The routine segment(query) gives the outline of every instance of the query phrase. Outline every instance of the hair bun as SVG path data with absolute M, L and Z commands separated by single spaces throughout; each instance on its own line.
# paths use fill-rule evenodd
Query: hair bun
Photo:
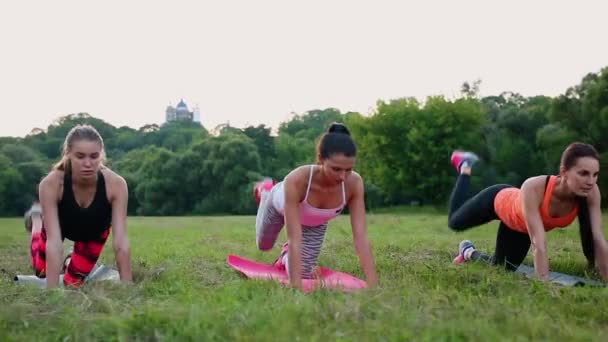
M 349 131 L 345 125 L 341 123 L 340 123 L 335 122 L 331 124 L 328 130 L 328 133 L 338 133 L 345 134 L 350 136 L 350 132 Z

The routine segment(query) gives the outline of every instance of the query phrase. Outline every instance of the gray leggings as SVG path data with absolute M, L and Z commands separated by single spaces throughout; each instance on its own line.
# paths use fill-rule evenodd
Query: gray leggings
M 285 224 L 284 215 L 274 208 L 272 201 L 273 190 L 269 193 L 263 192 L 259 208 L 258 209 L 256 219 L 256 242 L 259 249 L 265 251 L 271 250 L 274 246 L 280 232 Z M 313 227 L 302 225 L 302 278 L 313 278 L 313 269 L 316 265 L 319 254 L 324 240 L 327 224 Z M 284 255 L 283 261 L 289 273 L 287 255 Z

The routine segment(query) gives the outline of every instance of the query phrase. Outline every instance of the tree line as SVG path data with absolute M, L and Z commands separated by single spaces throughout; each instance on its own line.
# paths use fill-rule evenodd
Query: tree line
M 600 154 L 602 170 L 608 166 L 608 140 L 602 136 L 608 129 L 608 67 L 589 75 L 557 97 L 537 96 L 527 97 L 511 92 L 485 97 L 478 96 L 479 82 L 463 83 L 461 95 L 454 99 L 431 95 L 423 101 L 408 97 L 377 102 L 374 112 L 366 115 L 354 112 L 343 113 L 333 108 L 314 110 L 295 115 L 288 121 L 281 123 L 276 133 L 264 125 L 241 128 L 221 125 L 210 131 L 198 123 L 179 121 L 158 125 L 146 125 L 140 128 L 117 127 L 86 113 L 71 114 L 59 118 L 45 129 L 35 128 L 25 137 L 0 137 L 0 216 L 21 216 L 37 196 L 37 184 L 60 157 L 62 144 L 67 133 L 75 124 L 92 124 L 104 138 L 107 155 L 106 165 L 125 177 L 129 186 L 129 215 L 174 215 L 253 214 L 256 208 L 251 194 L 253 183 L 265 177 L 281 179 L 295 166 L 315 162 L 315 145 L 318 138 L 333 121 L 347 124 L 358 147 L 356 170 L 363 176 L 366 186 L 366 202 L 369 209 L 400 205 L 424 205 L 445 206 L 457 173 L 449 164 L 450 153 L 456 148 L 472 150 L 480 155 L 481 161 L 475 169 L 473 187 L 478 190 L 490 184 L 503 183 L 519 186 L 527 177 L 540 174 L 557 174 L 562 150 L 572 141 L 581 141 L 593 144 Z M 599 184 L 603 193 L 608 193 L 607 175 L 601 170 Z

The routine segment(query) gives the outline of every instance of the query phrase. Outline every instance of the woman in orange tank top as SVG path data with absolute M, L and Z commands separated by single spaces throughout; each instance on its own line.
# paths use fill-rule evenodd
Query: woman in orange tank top
M 532 245 L 534 253 L 534 262 L 536 274 L 540 279 L 547 280 L 549 272 L 545 234 L 552 229 L 569 226 L 578 216 L 583 251 L 590 265 L 597 265 L 604 281 L 608 281 L 608 244 L 605 240 L 601 226 L 600 192 L 596 183 L 599 172 L 599 155 L 592 145 L 580 143 L 572 143 L 563 151 L 558 176 L 537 176 L 528 178 L 519 188 L 504 184 L 499 184 L 488 187 L 471 198 L 466 198 L 473 164 L 479 159 L 473 152 L 454 151 L 450 160 L 459 173 L 458 178 L 450 199 L 448 225 L 452 230 L 461 231 L 495 220 L 500 221 L 497 235 L 495 253 L 491 257 L 476 250 L 472 242 L 465 240 L 460 243 L 458 256 L 453 262 L 459 263 L 471 260 L 484 260 L 504 267 L 510 270 L 516 270 L 523 261 Z

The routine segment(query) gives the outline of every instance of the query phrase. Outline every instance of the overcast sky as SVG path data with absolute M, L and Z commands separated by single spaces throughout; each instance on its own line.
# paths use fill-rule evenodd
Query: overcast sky
M 0 5 L 0 109 L 1 115 L 0 136 L 23 136 L 35 127 L 45 128 L 60 115 L 87 112 L 116 126 L 126 125 L 137 128 L 149 123 L 163 123 L 167 104 L 175 105 L 182 97 L 187 104 L 200 106 L 202 123 L 208 128 L 227 121 L 234 126 L 263 123 L 275 127 L 295 112 L 334 107 L 344 111 L 371 112 L 377 101 L 409 96 L 421 97 L 442 94 L 451 98 L 457 96 L 462 82 L 480 79 L 482 96 L 509 90 L 528 96 L 539 95 L 556 96 L 578 83 L 587 72 L 597 72 L 608 64 L 608 1 L 355 1 L 314 0 L 300 1 L 228 1 L 60 1 L 3 1 Z

